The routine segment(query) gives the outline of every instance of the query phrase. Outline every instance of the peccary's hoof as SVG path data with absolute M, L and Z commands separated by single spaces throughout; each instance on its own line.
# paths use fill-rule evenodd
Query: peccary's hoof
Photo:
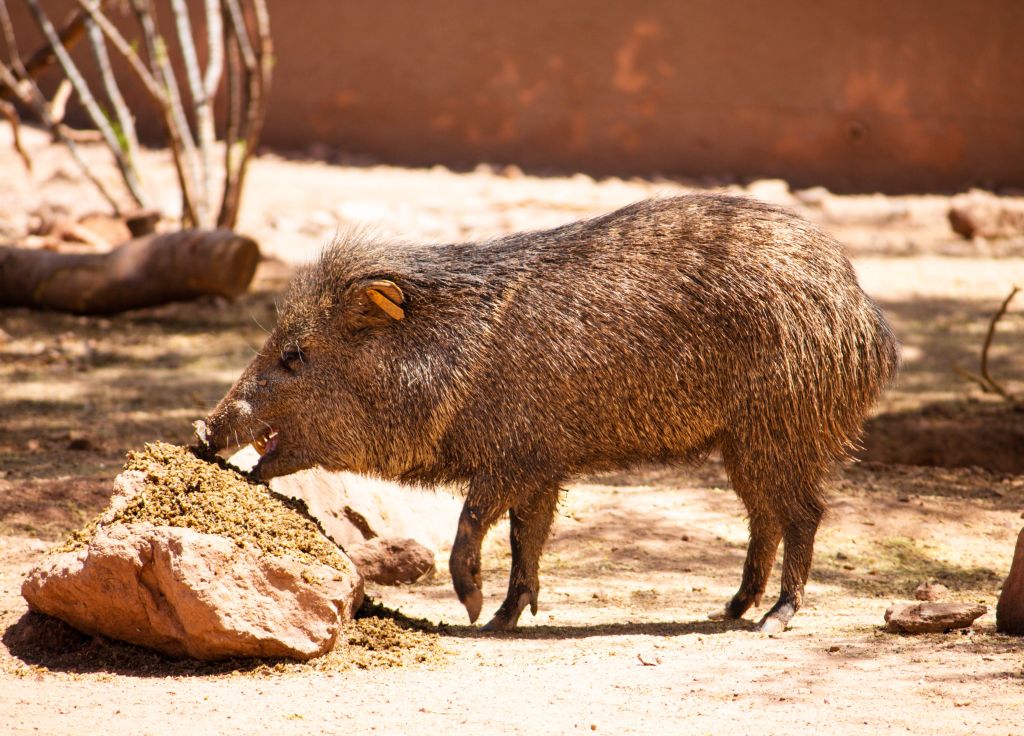
M 462 602 L 466 609 L 469 617 L 470 623 L 475 623 L 479 617 L 482 608 L 483 600 L 482 592 L 478 589 L 475 589 L 466 595 Z
M 725 607 L 708 612 L 707 618 L 712 621 L 720 621 L 729 620 L 730 618 L 728 607 Z
M 515 630 L 517 627 L 517 622 L 510 621 L 499 614 L 497 614 L 486 624 L 482 628 L 483 631 L 494 632 L 499 632 Z
M 533 596 L 528 592 L 523 592 L 519 597 L 514 609 L 510 612 L 506 613 L 506 607 L 504 604 L 490 621 L 483 628 L 484 631 L 507 631 L 516 630 L 519 617 L 528 605 L 531 605 L 532 612 L 536 615 L 536 609 Z
M 779 618 L 771 615 L 767 615 L 761 620 L 756 629 L 760 634 L 769 635 L 781 634 L 786 630 L 787 624 Z

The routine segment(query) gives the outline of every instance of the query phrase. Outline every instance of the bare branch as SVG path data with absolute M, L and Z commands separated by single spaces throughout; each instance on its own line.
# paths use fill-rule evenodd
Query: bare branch
M 1008 391 L 991 376 L 988 369 L 988 356 L 998 322 L 1002 319 L 1014 297 L 1022 290 L 1015 285 L 991 319 L 982 350 L 980 362 L 980 375 L 968 371 L 956 365 L 952 367 L 958 375 L 979 385 L 985 393 L 994 393 L 1015 404 L 1018 400 L 1016 396 Z
M 76 0 L 83 9 L 89 15 L 89 19 L 97 25 L 119 53 L 124 57 L 152 97 L 162 106 L 166 105 L 166 94 L 157 79 L 143 63 L 136 52 L 116 27 L 100 11 L 100 0 Z
M 209 102 L 204 92 L 188 9 L 184 0 L 171 0 L 170 4 L 174 14 L 179 46 L 181 50 L 191 97 L 195 108 L 201 160 L 198 168 L 200 172 L 199 185 L 199 196 L 196 202 L 196 212 L 201 228 L 212 225 L 208 207 L 210 195 L 206 173 L 207 165 L 212 159 L 212 115 Z
M 240 127 L 245 140 L 236 144 L 241 149 L 236 155 L 233 150 L 229 155 L 233 157 L 225 176 L 225 188 L 218 223 L 220 227 L 233 227 L 238 215 L 242 190 L 249 161 L 255 150 L 261 134 L 265 111 L 265 96 L 270 84 L 273 61 L 272 39 L 270 33 L 269 15 L 264 0 L 253 0 L 256 44 L 250 43 L 250 32 L 236 0 L 225 0 L 246 69 L 247 95 L 246 116 Z
M 166 93 L 165 120 L 172 143 L 172 152 L 182 194 L 182 217 L 184 224 L 194 226 L 199 224 L 196 199 L 198 159 L 195 143 L 181 100 L 176 77 L 168 56 L 166 43 L 156 26 L 151 0 L 131 0 L 132 7 L 142 32 L 151 68 Z
M 49 104 L 50 115 L 55 123 L 62 123 L 66 114 L 66 106 L 72 92 L 72 86 L 66 78 L 61 80 Z
M 81 156 L 75 143 L 68 137 L 63 126 L 53 120 L 50 114 L 48 105 L 40 90 L 30 78 L 25 80 L 27 84 L 21 85 L 7 66 L 0 63 L 0 83 L 11 89 L 21 102 L 34 110 L 36 114 L 57 139 L 64 144 L 84 175 L 95 187 L 111 206 L 115 215 L 121 216 L 120 205 L 103 184 L 93 173 L 91 169 Z
M 86 27 L 94 57 L 108 98 L 114 109 L 121 135 L 119 139 L 129 163 L 133 169 L 139 160 L 137 138 L 134 120 L 122 95 L 112 68 L 103 33 L 99 25 L 89 16 L 86 20 Z M 142 202 L 143 207 L 149 207 L 148 203 Z
M 224 23 L 224 42 L 227 60 L 226 87 L 226 112 L 224 162 L 224 185 L 221 192 L 223 213 L 223 200 L 227 199 L 229 190 L 233 185 L 235 168 L 235 148 L 240 136 L 243 100 L 243 78 L 246 73 L 239 41 L 233 32 L 232 22 Z M 218 226 L 223 225 L 218 214 Z
M 988 354 L 995 332 L 996 326 L 1000 320 L 1005 314 L 1010 303 L 1016 295 L 1020 291 L 1020 287 L 1014 286 L 997 311 L 993 316 L 990 322 L 982 352 L 980 368 L 981 376 L 987 381 L 994 391 L 1005 398 L 1013 400 L 1013 397 L 990 376 L 988 369 Z
M 7 9 L 5 0 L 0 0 L 0 26 L 8 53 L 10 66 L 14 73 L 19 76 L 26 77 L 27 73 L 21 59 L 19 50 L 14 32 L 12 23 Z
M 69 15 L 58 34 L 62 47 L 70 49 L 84 36 L 84 14 L 80 11 L 74 11 Z M 35 77 L 42 71 L 57 61 L 56 55 L 51 46 L 43 46 L 34 53 L 25 64 L 27 75 Z
M 214 157 L 215 132 L 213 108 L 213 101 L 223 73 L 224 60 L 223 37 L 223 22 L 219 0 L 206 0 L 205 5 L 208 45 L 208 58 L 203 80 L 203 105 L 197 105 L 197 119 L 203 163 L 205 205 L 208 209 L 209 226 L 213 226 L 215 222 L 212 209 L 214 192 Z
M 28 171 L 32 171 L 32 164 L 31 160 L 21 144 L 20 133 L 20 119 L 14 105 L 4 100 L 0 100 L 0 115 L 3 115 L 8 121 L 12 129 L 13 145 L 16 151 L 19 155 Z
M 167 65 L 167 71 L 172 75 L 169 83 L 165 81 L 165 69 L 157 49 L 162 44 L 149 13 L 150 9 L 140 2 L 133 2 L 152 70 L 145 65 L 132 45 L 128 43 L 120 32 L 99 10 L 100 3 L 96 0 L 77 0 L 78 4 L 85 10 L 115 48 L 128 62 L 163 114 L 164 122 L 170 148 L 182 195 L 182 218 L 186 224 L 194 225 L 196 221 L 193 205 L 194 199 L 194 180 L 189 163 L 188 153 L 194 146 L 177 91 L 172 69 Z
M 62 44 L 54 27 L 41 9 L 37 0 L 25 0 L 25 1 L 56 56 L 65 74 L 74 87 L 79 98 L 89 115 L 93 123 L 103 136 L 105 142 L 122 173 L 130 194 L 138 206 L 143 206 L 147 199 L 141 189 L 134 166 L 127 160 L 114 132 L 91 92 L 86 82 L 68 52 Z

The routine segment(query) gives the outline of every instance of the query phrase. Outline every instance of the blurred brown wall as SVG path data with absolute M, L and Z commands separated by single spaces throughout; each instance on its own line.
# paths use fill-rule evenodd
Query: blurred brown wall
M 596 174 L 653 174 L 741 178 L 780 176 L 797 185 L 823 184 L 839 190 L 951 190 L 973 185 L 1024 187 L 1024 2 L 1020 0 L 789 0 L 757 1 L 653 0 L 479 2 L 475 0 L 360 2 L 352 0 L 269 0 L 277 62 L 264 139 L 271 146 L 300 149 L 318 141 L 386 162 L 417 165 L 498 162 L 542 170 L 582 170 Z

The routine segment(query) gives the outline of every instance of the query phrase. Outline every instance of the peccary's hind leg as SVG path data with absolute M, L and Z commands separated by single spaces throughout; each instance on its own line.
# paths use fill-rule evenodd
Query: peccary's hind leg
M 749 510 L 750 537 L 739 590 L 725 607 L 722 617 L 729 619 L 739 619 L 750 607 L 759 605 L 776 558 L 777 552 L 782 536 L 782 531 L 773 513 L 762 510 Z
M 783 533 L 784 553 L 781 593 L 779 599 L 758 624 L 758 630 L 767 634 L 782 632 L 802 603 L 804 591 L 811 565 L 815 535 L 824 511 L 816 486 L 813 491 L 805 495 L 805 503 L 791 518 L 785 525 Z
M 504 602 L 484 629 L 498 631 L 514 629 L 523 610 L 529 605 L 532 613 L 536 616 L 539 590 L 539 560 L 555 514 L 558 500 L 558 485 L 540 488 L 510 509 L 510 538 L 512 561 L 508 592 Z
M 721 444 L 723 459 L 735 491 L 745 505 L 748 514 L 750 535 L 740 588 L 724 608 L 710 614 L 711 619 L 738 619 L 751 607 L 759 604 L 773 567 L 783 532 L 771 499 L 762 486 L 756 480 L 748 465 L 749 460 L 731 437 L 726 437 Z

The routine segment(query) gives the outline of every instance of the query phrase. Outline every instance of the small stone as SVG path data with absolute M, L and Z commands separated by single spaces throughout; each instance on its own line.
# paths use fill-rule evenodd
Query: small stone
M 401 539 L 376 537 L 347 551 L 350 558 L 366 580 L 383 585 L 394 585 L 414 582 L 435 570 L 434 556 L 430 549 L 412 539 Z
M 80 451 L 87 451 L 95 449 L 95 446 L 89 437 L 79 432 L 73 431 L 68 434 L 67 448 L 71 450 Z
M 944 598 L 949 592 L 948 588 L 942 584 L 925 581 L 920 584 L 915 590 L 915 599 L 921 601 L 938 601 Z
M 930 633 L 941 633 L 951 630 L 969 628 L 975 620 L 988 611 L 985 605 L 947 602 L 921 602 L 919 603 L 900 603 L 890 606 L 885 613 L 886 626 L 885 630 L 891 633 L 911 634 Z
M 801 203 L 807 206 L 819 207 L 832 196 L 830 191 L 824 187 L 819 186 L 797 191 L 793 194 Z
M 129 240 L 133 236 L 125 221 L 121 218 L 104 213 L 91 213 L 81 216 L 76 223 L 110 245 L 115 245 Z
M 763 179 L 751 182 L 746 188 L 747 193 L 758 200 L 790 208 L 799 202 L 790 191 L 788 183 L 781 179 Z

